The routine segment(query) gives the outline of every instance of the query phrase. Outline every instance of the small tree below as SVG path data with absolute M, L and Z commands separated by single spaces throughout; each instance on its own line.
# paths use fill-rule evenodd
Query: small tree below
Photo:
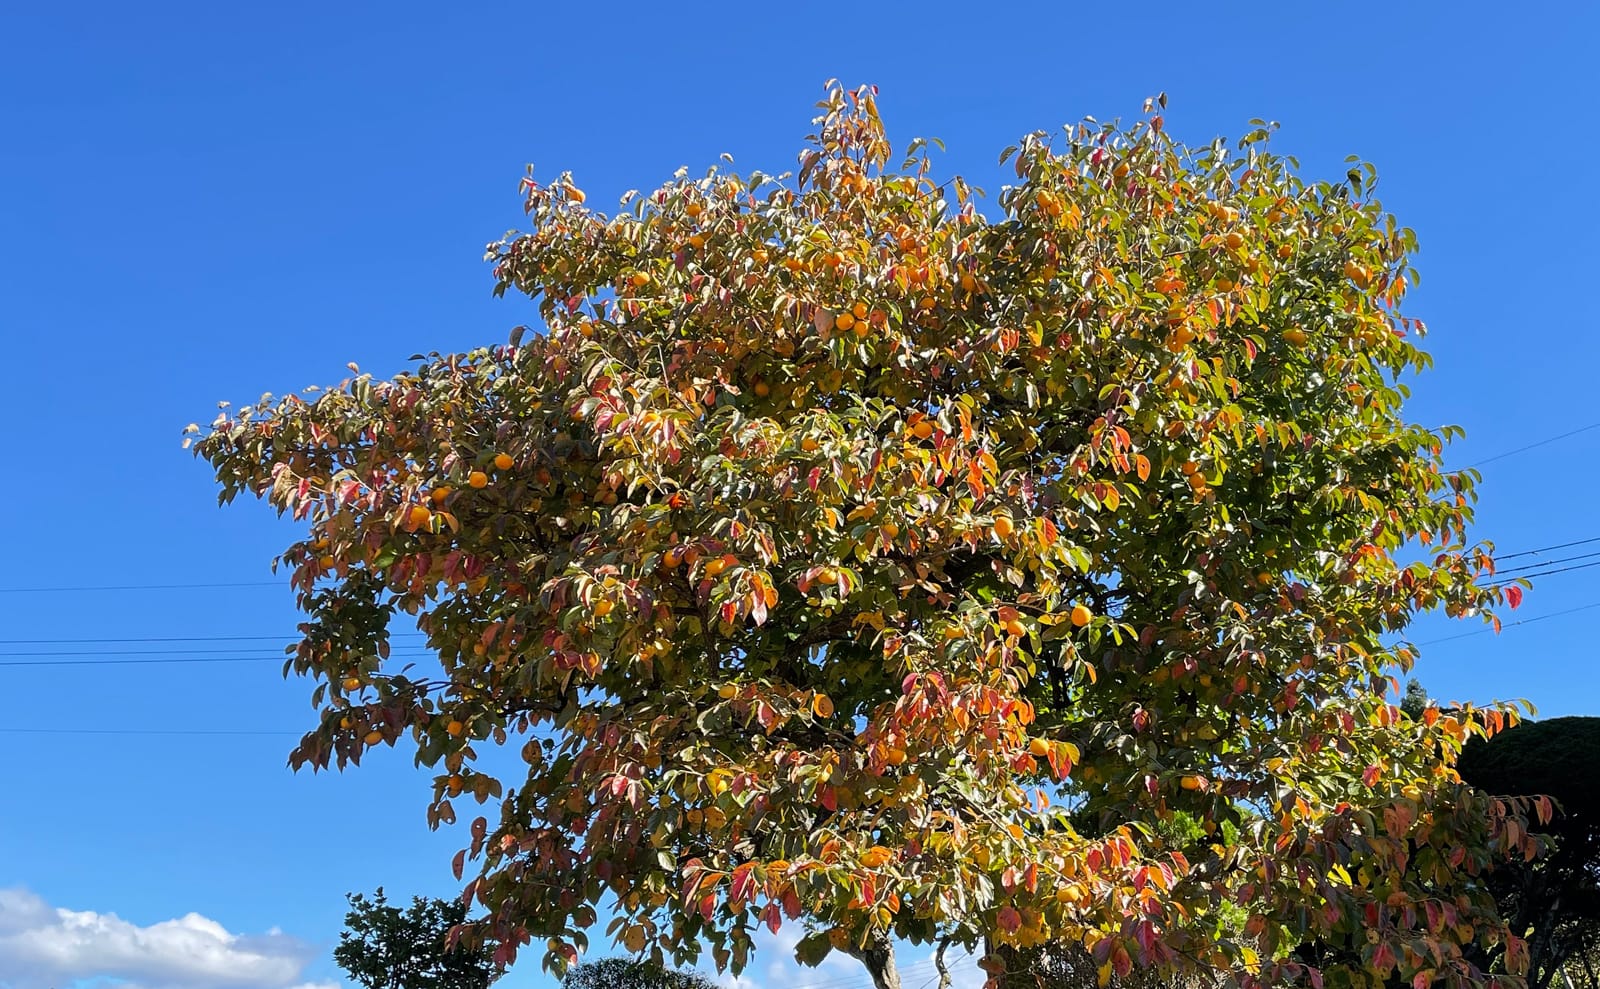
M 459 901 L 414 897 L 411 906 L 405 910 L 389 905 L 381 886 L 370 900 L 360 893 L 347 896 L 351 905 L 334 959 L 356 983 L 368 989 L 485 989 L 499 976 L 488 949 L 460 944 L 451 947 L 450 932 L 466 920 L 466 907 Z
M 715 984 L 698 973 L 666 969 L 648 962 L 621 958 L 608 958 L 580 965 L 569 972 L 562 983 L 562 989 L 715 989 Z

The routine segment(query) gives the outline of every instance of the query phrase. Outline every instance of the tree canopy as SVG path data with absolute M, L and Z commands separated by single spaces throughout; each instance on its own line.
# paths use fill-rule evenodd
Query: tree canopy
M 486 949 L 455 942 L 451 934 L 468 919 L 464 902 L 415 897 L 406 909 L 390 905 L 381 886 L 370 900 L 363 894 L 349 894 L 350 909 L 346 918 L 346 927 L 333 954 L 335 962 L 364 989 L 486 989 L 499 974 Z
M 1577 960 L 1590 983 L 1595 981 L 1588 954 L 1600 940 L 1600 795 L 1594 782 L 1600 778 L 1600 717 L 1563 717 L 1521 724 L 1488 740 L 1475 739 L 1462 750 L 1457 767 L 1466 782 L 1494 794 L 1509 794 L 1555 800 L 1554 815 L 1537 829 L 1554 847 L 1535 861 L 1512 860 L 1498 866 L 1490 876 L 1491 887 L 1511 929 L 1529 940 L 1529 982 L 1537 988 L 1549 985 L 1570 961 Z
M 1484 982 L 1462 946 L 1505 943 L 1510 972 L 1523 960 L 1477 880 L 1497 852 L 1530 844 L 1516 806 L 1463 788 L 1449 765 L 1466 736 L 1503 725 L 1503 710 L 1401 713 L 1393 677 L 1414 655 L 1393 641 L 1418 611 L 1488 615 L 1521 592 L 1490 583 L 1490 549 L 1469 540 L 1475 473 L 1444 471 L 1440 432 L 1406 421 L 1402 377 L 1426 369 L 1421 322 L 1401 312 L 1415 239 L 1371 195 L 1376 172 L 1358 163 L 1341 182 L 1310 181 L 1268 147 L 1269 128 L 1192 149 L 1169 138 L 1157 107 L 1129 126 L 1088 123 L 1027 136 L 1000 156 L 1016 179 L 989 202 L 959 177 L 936 180 L 925 140 L 892 151 L 872 91 L 830 89 L 795 174 L 684 173 L 606 214 L 567 176 L 523 183 L 528 228 L 489 247 L 497 291 L 533 299 L 539 321 L 499 347 L 421 358 L 415 369 L 225 411 L 196 441 L 228 500 L 251 493 L 307 526 L 283 557 L 308 618 L 285 671 L 312 678 L 320 719 L 291 756 L 296 768 L 354 765 L 373 748 L 403 745 L 437 773 L 427 814 L 436 826 L 481 803 L 457 866 L 507 961 L 535 938 L 547 966 L 574 964 L 603 908 L 620 945 L 647 958 L 744 966 L 756 927 L 803 922 L 802 960 L 847 950 L 890 986 L 894 940 L 1020 947 L 1075 941 L 1107 979 L 1141 967 L 1217 971 L 1243 985 Z M 386 660 L 391 624 L 415 622 L 440 662 L 418 671 Z M 1320 970 L 1296 958 L 1297 944 L 1359 934 L 1360 953 Z M 519 745 L 527 771 L 494 774 L 478 760 L 487 745 Z M 1176 847 L 1161 825 L 1182 811 L 1208 838 Z

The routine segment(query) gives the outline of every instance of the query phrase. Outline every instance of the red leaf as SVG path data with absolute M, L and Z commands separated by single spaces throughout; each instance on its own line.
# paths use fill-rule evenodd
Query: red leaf
M 753 863 L 743 863 L 733 871 L 730 886 L 730 902 L 735 906 L 739 905 L 752 898 L 755 886 L 755 881 L 752 874 L 753 868 Z
M 1513 610 L 1517 609 L 1521 604 L 1523 596 L 1523 592 L 1520 587 L 1513 585 L 1509 585 L 1504 588 L 1504 595 L 1507 602 Z

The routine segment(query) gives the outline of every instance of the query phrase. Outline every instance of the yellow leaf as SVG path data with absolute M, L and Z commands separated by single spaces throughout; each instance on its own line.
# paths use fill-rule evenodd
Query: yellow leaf
M 1242 945 L 1240 949 L 1241 960 L 1246 970 L 1253 974 L 1259 970 L 1260 962 L 1258 953 L 1252 948 L 1247 945 Z

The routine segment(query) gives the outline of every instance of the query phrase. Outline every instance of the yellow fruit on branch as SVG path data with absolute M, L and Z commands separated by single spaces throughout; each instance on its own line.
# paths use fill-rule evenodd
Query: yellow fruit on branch
M 502 452 L 496 455 L 493 459 L 493 463 L 496 468 L 503 471 L 508 470 L 513 466 L 514 460 L 510 455 Z
M 1074 606 L 1070 613 L 1070 619 L 1073 625 L 1080 628 L 1089 625 L 1093 618 L 1093 613 L 1089 607 L 1080 603 Z
M 891 861 L 894 853 L 889 849 L 883 846 L 871 846 L 862 856 L 862 864 L 868 868 L 879 868 Z
M 486 487 L 488 483 L 488 478 L 487 474 L 481 471 L 472 471 L 468 477 L 468 483 L 471 488 L 477 489 L 481 489 Z

